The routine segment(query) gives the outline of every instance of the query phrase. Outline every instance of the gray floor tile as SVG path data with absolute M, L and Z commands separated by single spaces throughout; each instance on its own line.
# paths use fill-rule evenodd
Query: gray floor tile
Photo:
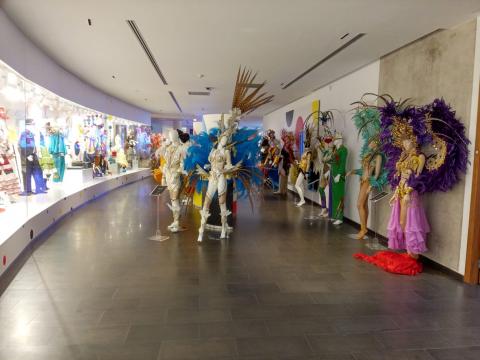
M 440 349 L 436 349 L 428 350 L 433 359 L 438 360 L 476 360 L 480 359 L 480 346 L 475 347 L 459 348 Z
M 239 321 L 224 322 L 220 322 L 204 324 L 199 324 L 199 333 L 201 338 L 231 338 L 254 337 L 259 337 L 266 336 L 268 332 L 266 325 L 263 321 L 255 320 L 237 320 Z
M 175 325 L 170 324 L 166 325 L 131 325 L 126 341 L 127 344 L 145 344 L 154 343 L 159 344 L 163 341 L 168 340 L 194 339 L 199 337 L 199 329 L 198 325 L 186 324 L 188 325 Z
M 238 352 L 240 356 L 265 356 L 280 355 L 285 357 L 290 356 L 308 356 L 312 355 L 310 348 L 307 343 L 305 338 L 300 336 L 280 336 L 278 337 L 261 337 L 237 339 Z
M 203 359 L 219 359 L 236 356 L 236 350 L 235 341 L 231 339 L 202 339 L 200 340 L 175 340 L 162 342 L 159 359 L 164 360 L 174 360 Z
M 367 334 L 358 334 L 334 335 L 328 334 L 330 335 L 309 335 L 307 336 L 309 343 L 312 347 L 313 351 L 318 354 L 334 354 L 343 353 L 350 354 L 354 352 L 358 352 L 375 351 L 384 349 L 381 343 L 377 341 L 373 335 Z
M 153 184 L 146 180 L 123 188 L 84 206 L 47 233 L 0 299 L 0 358 L 65 360 L 136 359 L 305 360 L 350 360 L 355 359 L 430 360 L 477 359 L 480 345 L 480 287 L 467 286 L 426 266 L 424 273 L 413 278 L 388 274 L 368 264 L 352 260 L 352 253 L 368 251 L 363 243 L 347 238 L 355 230 L 347 224 L 337 228 L 322 220 L 307 225 L 304 220 L 304 209 L 293 207 L 291 198 L 284 200 L 268 195 L 253 216 L 246 203 L 240 203 L 235 230 L 227 241 L 207 240 L 199 246 L 196 241 L 197 211 L 188 210 L 182 218 L 189 230 L 171 236 L 167 242 L 159 243 L 146 240 L 155 230 L 155 202 L 148 196 Z M 162 199 L 161 218 L 162 230 L 170 222 L 171 214 L 165 204 L 167 197 Z M 134 203 L 136 211 L 127 211 Z

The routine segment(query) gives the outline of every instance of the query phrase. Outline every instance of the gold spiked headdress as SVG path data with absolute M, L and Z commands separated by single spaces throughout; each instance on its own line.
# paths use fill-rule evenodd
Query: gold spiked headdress
M 241 115 L 245 115 L 255 110 L 261 106 L 271 102 L 274 96 L 273 95 L 267 96 L 267 92 L 260 93 L 261 89 L 265 86 L 266 82 L 258 84 L 253 83 L 258 73 L 253 74 L 252 71 L 240 67 L 238 71 L 232 103 L 232 109 L 240 109 Z
M 413 127 L 409 124 L 407 120 L 399 117 L 394 117 L 392 129 L 391 133 L 393 137 L 393 145 L 399 148 L 403 148 L 403 141 L 407 139 L 411 141 L 416 149 L 418 145 L 417 138 L 414 132 Z

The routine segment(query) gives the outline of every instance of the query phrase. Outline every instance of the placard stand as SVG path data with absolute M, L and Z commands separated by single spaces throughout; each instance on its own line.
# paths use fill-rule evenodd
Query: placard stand
M 366 235 L 364 236 L 364 240 L 368 240 L 367 246 L 372 249 L 378 248 L 378 235 L 376 231 L 376 226 L 374 226 L 377 222 L 377 203 L 382 200 L 390 194 L 383 191 L 375 195 L 372 194 L 369 200 L 371 203 L 371 210 L 373 223 L 372 228 L 374 228 L 374 239 Z M 353 239 L 357 239 L 357 234 L 349 234 L 348 237 Z M 383 245 L 381 248 L 383 249 Z
M 162 194 L 166 187 L 158 184 L 150 194 L 152 196 L 156 197 L 156 202 L 157 206 L 156 213 L 156 232 L 154 236 L 149 237 L 149 240 L 157 241 L 161 242 L 169 239 L 169 236 L 165 236 L 161 234 L 160 225 L 160 195 Z
M 304 220 L 314 221 L 320 219 L 320 216 L 314 214 L 314 203 L 313 199 L 309 199 L 310 201 L 310 214 L 304 217 Z M 319 180 L 319 179 L 316 180 L 310 183 L 309 184 L 308 182 L 306 187 L 308 191 L 308 186 L 312 185 L 320 181 Z M 314 191 L 315 194 L 318 194 L 318 191 Z

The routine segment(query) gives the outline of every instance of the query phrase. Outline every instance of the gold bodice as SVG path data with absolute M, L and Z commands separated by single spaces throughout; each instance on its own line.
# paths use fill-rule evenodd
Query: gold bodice
M 416 174 L 421 163 L 420 156 L 416 153 L 412 154 L 407 154 L 406 156 L 402 154 L 402 155 L 396 164 L 397 176 L 399 175 L 403 178 L 408 179 L 411 174 Z
M 397 172 L 396 175 L 401 177 L 400 181 L 395 190 L 395 194 L 402 200 L 406 195 L 411 193 L 413 190 L 408 184 L 408 179 L 413 175 L 415 176 L 421 164 L 421 159 L 420 155 L 416 153 L 402 154 L 396 164 L 396 168 Z
M 311 156 L 311 153 L 308 151 L 302 155 L 299 165 L 299 168 L 305 173 L 308 169 Z

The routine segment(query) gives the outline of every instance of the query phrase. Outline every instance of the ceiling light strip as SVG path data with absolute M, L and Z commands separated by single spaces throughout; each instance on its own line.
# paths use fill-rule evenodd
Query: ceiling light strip
M 164 85 L 169 85 L 168 84 L 161 70 L 160 69 L 156 60 L 149 48 L 139 29 L 134 20 L 127 20 L 127 23 L 138 40 L 141 46 L 145 52 L 155 70 L 159 76 L 162 81 Z
M 188 94 L 194 96 L 209 96 L 210 94 L 210 92 L 206 91 L 188 91 Z
M 333 57 L 366 35 L 365 33 L 359 33 L 353 38 L 323 58 L 314 65 L 301 74 L 291 81 L 282 87 L 282 89 L 286 89 L 287 88 L 302 78 Z
M 172 91 L 169 91 L 169 93 L 173 101 L 177 107 L 180 112 L 183 112 L 182 109 L 179 104 L 175 96 Z

